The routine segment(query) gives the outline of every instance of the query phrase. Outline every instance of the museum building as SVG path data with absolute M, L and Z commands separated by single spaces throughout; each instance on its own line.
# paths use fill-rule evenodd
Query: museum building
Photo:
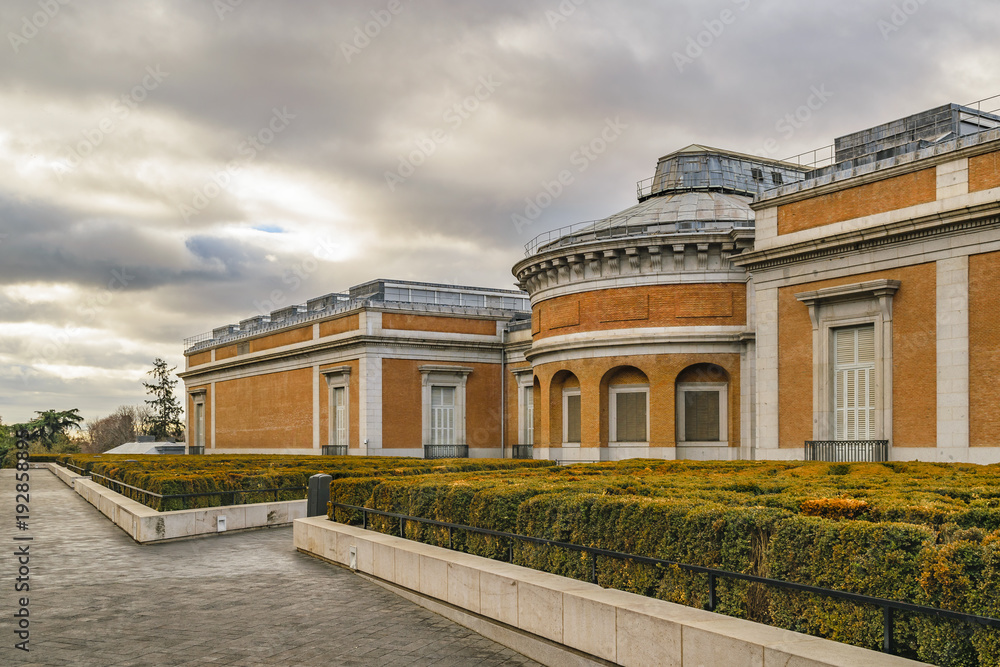
M 824 164 L 777 161 L 694 144 L 659 159 L 653 177 L 638 184 L 638 204 L 607 218 L 549 232 L 531 241 L 512 271 L 522 291 L 378 280 L 220 328 L 185 342 L 189 447 L 205 453 L 336 453 L 419 456 L 528 457 L 573 461 L 650 458 L 1000 461 L 1000 391 L 990 378 L 1000 370 L 997 278 L 1000 274 L 1000 116 L 952 104 L 836 139 Z

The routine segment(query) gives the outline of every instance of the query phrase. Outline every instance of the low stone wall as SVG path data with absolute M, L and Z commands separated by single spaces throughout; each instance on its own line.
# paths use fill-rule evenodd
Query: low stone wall
M 220 532 L 219 527 L 219 517 L 224 517 L 226 531 L 240 530 L 285 525 L 306 514 L 306 500 L 285 501 L 159 512 L 65 468 L 51 462 L 48 467 L 57 477 L 98 509 L 139 543 L 148 543 Z
M 870 667 L 874 666 L 901 667 L 925 664 L 872 651 L 596 585 L 329 521 L 326 517 L 310 517 L 294 521 L 294 542 L 297 549 L 375 578 L 418 603 L 547 665 L 606 665 L 682 667 Z

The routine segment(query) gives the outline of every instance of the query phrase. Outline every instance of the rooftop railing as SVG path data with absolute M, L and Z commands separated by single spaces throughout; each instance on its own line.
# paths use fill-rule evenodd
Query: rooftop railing
M 376 304 L 417 311 L 448 312 L 479 315 L 494 315 L 499 311 L 507 313 L 528 311 L 505 308 L 498 308 L 482 306 L 466 306 L 372 299 L 357 299 L 340 304 L 333 308 L 304 312 L 284 320 L 263 323 L 250 329 L 239 330 L 217 337 L 211 331 L 184 339 L 184 352 L 191 353 L 223 343 L 230 343 L 280 329 L 363 307 Z
M 617 238 L 657 235 L 723 232 L 732 229 L 754 229 L 754 221 L 751 211 L 747 211 L 747 218 L 743 220 L 713 221 L 694 220 L 681 222 L 656 222 L 642 216 L 627 219 L 622 223 L 616 222 L 607 226 L 597 227 L 602 221 L 591 221 L 578 223 L 541 233 L 525 245 L 525 256 L 529 257 L 538 253 L 565 246 Z

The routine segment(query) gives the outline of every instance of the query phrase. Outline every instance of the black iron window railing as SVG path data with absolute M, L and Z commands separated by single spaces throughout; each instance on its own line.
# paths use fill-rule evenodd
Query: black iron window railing
M 838 440 L 836 441 L 805 441 L 805 459 L 811 461 L 836 462 L 884 462 L 889 460 L 889 440 Z
M 584 553 L 590 556 L 590 582 L 598 585 L 597 557 L 629 561 L 655 566 L 676 567 L 689 572 L 707 575 L 708 610 L 714 611 L 719 604 L 716 582 L 720 579 L 734 579 L 789 590 L 815 594 L 822 596 L 876 607 L 882 609 L 883 633 L 882 651 L 892 654 L 896 652 L 894 640 L 895 612 L 907 612 L 1000 629 L 1000 619 L 980 616 L 843 591 L 712 568 L 587 546 L 446 522 L 340 503 L 330 502 L 332 508 L 361 513 L 362 527 L 368 529 L 368 514 L 399 520 L 398 531 L 400 537 L 405 538 L 406 525 L 409 521 L 448 529 L 448 548 L 453 548 L 453 534 L 455 530 L 495 537 L 507 540 L 507 561 L 515 563 L 514 546 L 517 542 L 561 548 Z
M 338 456 L 344 456 L 348 455 L 348 445 L 329 445 L 322 447 L 322 455 L 327 456 L 327 455 Z
M 516 444 L 512 445 L 511 458 L 516 459 L 533 459 L 533 445 L 529 444 Z
M 451 458 L 468 458 L 469 454 L 468 445 L 424 445 L 424 459 Z

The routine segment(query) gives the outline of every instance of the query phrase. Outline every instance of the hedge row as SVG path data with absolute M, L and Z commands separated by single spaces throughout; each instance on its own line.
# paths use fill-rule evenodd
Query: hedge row
M 164 511 L 285 500 L 297 500 L 305 497 L 305 491 L 293 489 L 307 486 L 309 476 L 321 473 L 329 474 L 335 479 L 345 477 L 392 477 L 432 473 L 482 471 L 508 468 L 551 466 L 550 462 L 517 461 L 485 459 L 426 460 L 400 457 L 335 457 L 262 455 L 204 456 L 122 455 L 71 455 L 64 461 L 84 470 L 86 474 L 94 473 L 164 496 L 193 493 L 208 494 L 193 497 L 160 499 L 97 479 L 102 483 L 154 509 Z M 285 489 L 274 493 L 262 489 Z
M 564 468 L 486 471 L 454 475 L 337 479 L 331 485 L 332 501 L 746 573 L 989 616 L 1000 617 L 1000 531 L 998 525 L 1000 466 L 921 464 L 712 463 L 631 461 L 618 464 L 593 464 Z M 882 610 L 759 585 L 719 580 L 720 612 L 874 649 L 882 644 Z M 897 617 L 895 638 L 903 655 L 941 665 L 1000 667 L 1000 632 L 907 614 Z M 597 572 L 599 584 L 694 606 L 707 603 L 707 579 L 675 568 L 647 566 L 599 558 Z M 589 581 L 590 557 L 559 549 L 515 544 L 515 563 Z M 511 546 L 504 540 L 455 532 L 452 537 L 456 549 L 504 560 Z M 407 523 L 408 537 L 447 546 L 448 531 Z M 398 534 L 398 521 L 372 518 L 369 526 Z M 358 521 L 348 512 L 330 510 L 332 519 Z

